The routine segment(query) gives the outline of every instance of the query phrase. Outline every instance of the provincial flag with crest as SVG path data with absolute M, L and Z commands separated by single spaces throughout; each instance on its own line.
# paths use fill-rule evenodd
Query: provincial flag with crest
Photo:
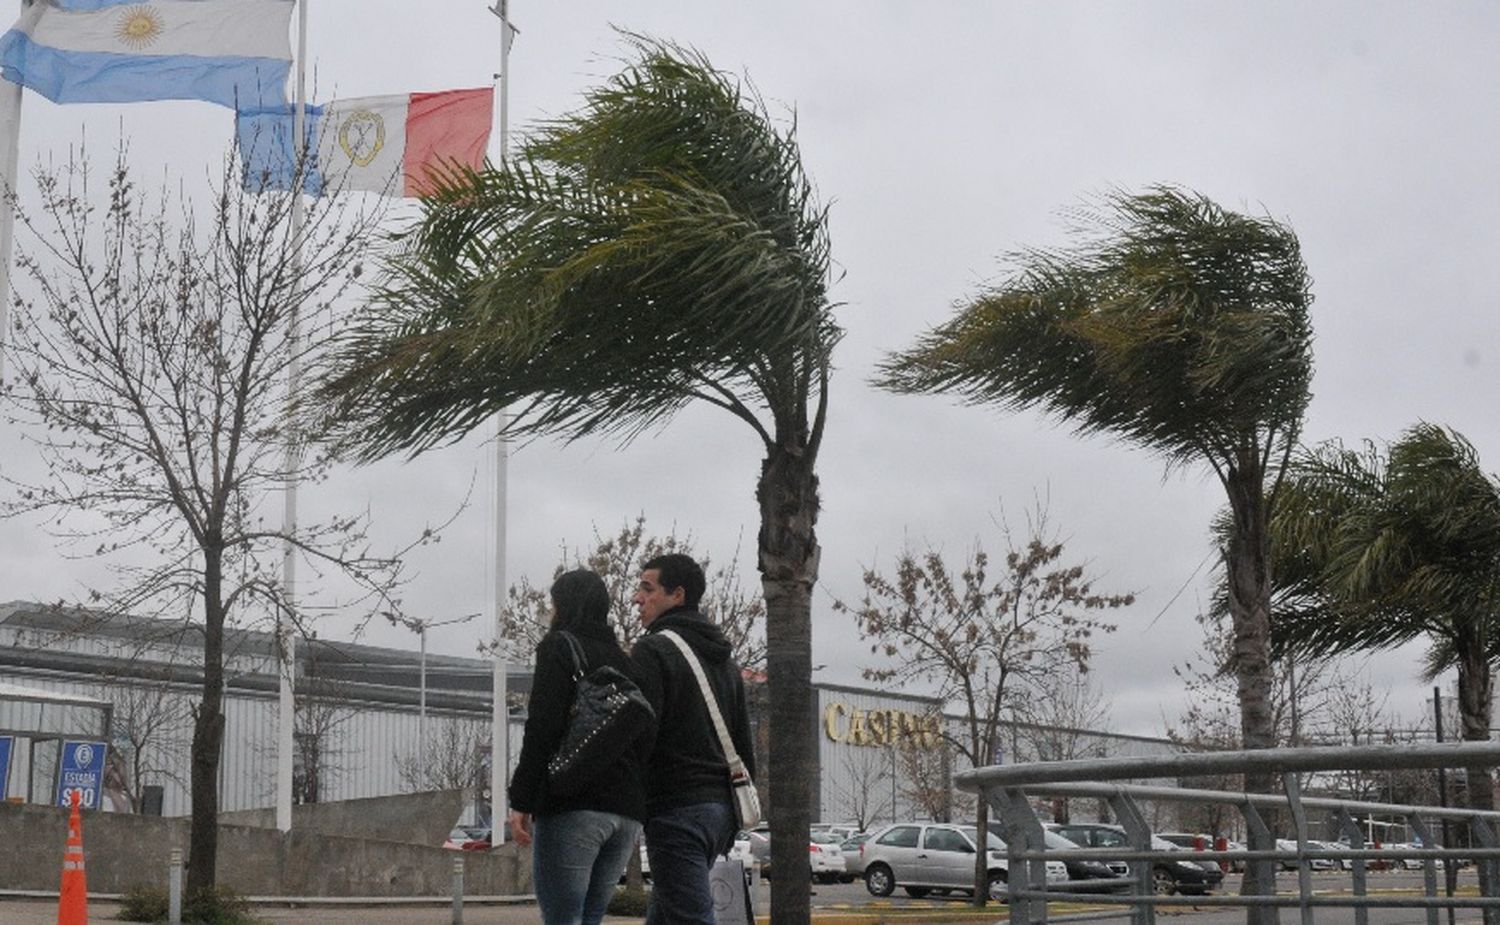
M 493 88 L 482 88 L 343 99 L 306 109 L 306 149 L 314 154 L 302 177 L 303 191 L 315 195 L 330 191 L 366 191 L 413 198 L 431 191 L 433 175 L 457 166 L 475 169 L 482 167 L 492 124 Z M 244 169 L 244 186 L 251 192 L 290 189 L 294 183 L 295 165 L 291 106 L 240 111 L 237 123 L 237 140 Z
M 15 26 L 0 38 L 0 70 L 8 81 L 30 88 L 57 103 L 124 102 L 178 99 L 204 100 L 229 107 L 285 105 L 287 79 L 292 58 L 289 31 L 293 0 L 28 0 Z

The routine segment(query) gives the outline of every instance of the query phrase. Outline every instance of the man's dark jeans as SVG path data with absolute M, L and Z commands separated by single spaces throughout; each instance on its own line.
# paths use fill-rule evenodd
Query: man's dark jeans
M 650 925 L 714 925 L 715 917 L 708 873 L 716 859 L 731 850 L 737 825 L 732 807 L 726 802 L 713 802 L 674 808 L 653 816 L 644 824 L 652 887 L 646 922 Z

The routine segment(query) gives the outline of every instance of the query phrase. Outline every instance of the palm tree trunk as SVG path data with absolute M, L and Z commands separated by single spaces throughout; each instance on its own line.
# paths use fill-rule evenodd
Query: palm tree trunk
M 1264 495 L 1260 469 L 1231 470 L 1227 486 L 1234 523 L 1229 539 L 1226 567 L 1233 632 L 1233 661 L 1241 713 L 1242 746 L 1247 749 L 1272 748 L 1277 744 L 1272 700 L 1274 680 L 1270 655 L 1271 593 L 1268 522 L 1270 505 Z M 1250 792 L 1267 793 L 1273 789 L 1274 774 L 1246 775 L 1245 787 Z
M 1472 639 L 1458 643 L 1458 676 L 1457 681 L 1462 737 L 1464 741 L 1489 741 L 1492 704 L 1493 680 L 1482 642 Z M 1474 809 L 1493 810 L 1495 803 L 1490 768 L 1482 766 L 1469 766 L 1465 768 L 1469 806 Z M 1493 861 L 1482 860 L 1476 864 L 1482 896 L 1495 896 L 1499 874 Z M 1500 923 L 1500 911 L 1486 908 L 1483 921 L 1488 925 Z
M 1230 470 L 1225 481 L 1233 520 L 1226 553 L 1227 586 L 1233 631 L 1232 656 L 1241 714 L 1242 748 L 1273 748 L 1276 744 L 1274 713 L 1271 700 L 1274 682 L 1270 653 L 1271 595 L 1269 528 L 1269 503 L 1263 488 L 1263 474 L 1257 466 Z M 1275 892 L 1275 872 L 1270 862 L 1254 861 L 1247 864 L 1241 887 L 1241 895 L 1267 895 Z M 1250 793 L 1272 793 L 1275 785 L 1274 773 L 1245 774 L 1244 787 Z M 1275 907 L 1252 907 L 1246 912 L 1249 925 L 1273 925 L 1279 920 Z M 1267 813 L 1266 823 L 1275 831 L 1275 817 Z
M 190 753 L 191 818 L 186 883 L 186 894 L 191 895 L 212 889 L 216 882 L 216 871 L 219 799 L 218 774 L 224 727 L 222 709 L 224 612 L 222 597 L 222 549 L 206 549 L 204 572 L 205 625 L 203 683 L 201 700 L 195 707 L 194 730 Z
M 1468 741 L 1488 741 L 1490 736 L 1493 688 L 1493 681 L 1482 645 L 1477 643 L 1459 646 L 1458 675 L 1458 694 L 1463 740 Z M 1474 809 L 1493 810 L 1495 805 L 1490 770 L 1485 767 L 1466 767 L 1469 805 Z
M 814 530 L 819 504 L 812 458 L 802 440 L 778 440 L 767 456 L 757 488 L 761 525 L 758 540 L 758 560 L 766 603 L 770 741 L 775 743 L 769 754 L 769 811 L 773 878 L 771 882 L 771 918 L 780 925 L 807 925 L 810 921 L 810 783 L 817 778 L 813 764 L 814 722 L 811 689 L 811 592 L 817 577 L 819 553 Z

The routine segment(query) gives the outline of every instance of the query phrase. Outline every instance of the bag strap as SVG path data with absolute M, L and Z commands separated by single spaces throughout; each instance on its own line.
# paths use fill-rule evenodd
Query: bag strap
M 727 729 L 716 699 L 709 685 L 699 659 L 686 642 L 672 630 L 664 629 L 657 634 L 670 640 L 682 653 L 692 670 L 705 700 L 722 748 L 727 761 L 732 764 L 740 760 Z
M 572 675 L 572 679 L 576 685 L 586 675 L 586 660 L 580 644 L 574 635 L 568 631 L 560 630 L 556 634 L 564 640 L 569 650 L 574 666 L 574 671 Z

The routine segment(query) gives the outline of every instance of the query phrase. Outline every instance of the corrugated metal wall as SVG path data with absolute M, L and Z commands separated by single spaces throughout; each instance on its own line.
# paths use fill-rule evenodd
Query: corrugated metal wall
M 419 718 L 417 708 L 358 702 L 324 703 L 322 721 L 320 802 L 395 794 L 403 791 L 396 758 L 417 750 Z M 97 697 L 116 703 L 115 730 L 117 740 L 126 734 L 133 707 L 144 713 L 148 704 L 173 716 L 147 740 L 144 783 L 164 786 L 163 813 L 170 816 L 189 814 L 189 747 L 192 736 L 190 706 L 198 699 L 192 688 L 155 682 L 99 681 L 61 678 L 0 669 L 0 679 L 49 692 Z M 226 731 L 220 771 L 221 810 L 226 811 L 274 806 L 275 799 L 277 710 L 276 696 L 230 690 L 224 700 Z M 32 769 L 27 741 L 17 741 L 8 796 L 26 797 L 28 775 L 37 775 L 32 800 L 47 801 L 55 766 L 56 743 L 39 744 L 37 767 Z M 433 735 L 441 723 L 455 722 L 487 741 L 491 721 L 486 713 L 428 710 L 428 732 Z M 0 728 L 38 728 L 37 704 L 0 704 Z M 523 722 L 513 718 L 511 766 L 518 755 Z M 62 708 L 47 705 L 60 721 Z

